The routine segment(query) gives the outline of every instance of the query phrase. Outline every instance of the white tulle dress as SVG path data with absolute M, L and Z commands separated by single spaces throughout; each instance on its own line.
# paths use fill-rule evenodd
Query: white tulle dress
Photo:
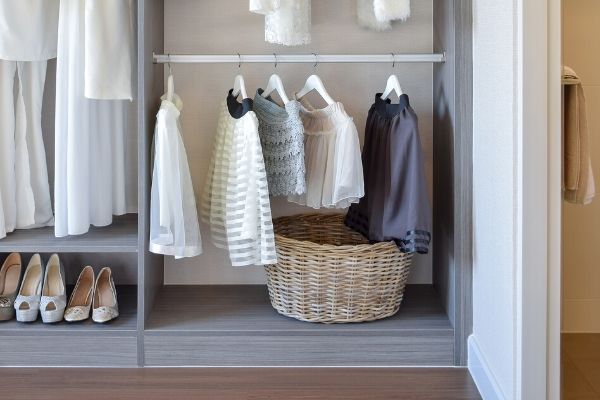
M 199 256 L 202 252 L 202 246 L 194 191 L 185 148 L 181 133 L 180 116 L 183 104 L 180 98 L 174 92 L 173 79 L 171 75 L 168 80 L 168 91 L 163 97 L 157 116 L 154 138 L 154 159 L 152 180 L 151 197 L 150 239 L 149 250 L 154 253 L 173 256 L 178 258 Z
M 216 246 L 228 250 L 232 266 L 266 265 L 276 263 L 275 243 L 266 171 L 258 130 L 258 119 L 252 108 L 252 100 L 248 98 L 239 103 L 230 91 L 227 99 L 222 105 L 208 173 L 203 194 L 201 211 L 202 221 L 210 225 L 212 243 Z

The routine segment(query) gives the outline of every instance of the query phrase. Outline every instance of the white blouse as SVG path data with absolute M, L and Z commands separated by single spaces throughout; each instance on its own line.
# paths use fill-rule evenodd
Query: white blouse
M 179 119 L 183 104 L 180 98 L 170 90 L 163 98 L 157 117 L 154 140 L 154 161 L 151 194 L 150 242 L 149 249 L 152 253 L 175 256 L 175 258 L 192 257 L 202 254 L 202 246 L 195 197 L 186 152 L 181 133 L 181 127 Z M 173 88 L 172 80 L 168 87 Z
M 0 59 L 12 61 L 41 61 L 55 58 L 57 53 L 58 18 L 60 0 L 0 0 Z
M 251 110 L 251 99 L 246 99 L 240 104 L 233 97 L 230 91 L 227 101 L 222 103 L 217 132 L 202 200 L 201 215 L 204 222 L 210 225 L 211 237 L 216 247 L 228 249 L 232 266 L 268 265 L 276 263 L 275 244 L 266 172 L 258 130 L 258 120 L 255 113 Z M 233 116 L 230 108 L 236 110 L 240 115 Z
M 119 100 L 132 100 L 133 96 L 132 80 L 133 46 L 133 18 L 134 14 L 132 0 L 85 0 L 85 97 L 92 99 Z
M 270 43 L 288 46 L 294 46 L 308 44 L 311 42 L 311 0 L 252 0 L 250 4 L 250 11 L 258 13 L 265 14 L 265 40 Z
M 306 194 L 289 196 L 287 200 L 316 209 L 323 208 L 345 208 L 359 201 L 364 195 L 364 181 L 360 145 L 357 129 L 352 119 L 345 111 L 341 103 L 334 103 L 323 109 L 314 109 L 306 100 L 301 100 L 302 106 L 300 114 L 304 125 L 305 141 Z

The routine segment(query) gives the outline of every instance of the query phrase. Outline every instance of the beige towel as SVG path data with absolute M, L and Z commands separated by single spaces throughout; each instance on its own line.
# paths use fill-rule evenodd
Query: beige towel
M 586 108 L 586 101 L 582 83 L 576 73 L 570 67 L 563 67 L 564 101 L 564 199 L 570 203 L 579 204 L 590 204 L 595 194 L 595 186 L 591 161 L 589 135 Z

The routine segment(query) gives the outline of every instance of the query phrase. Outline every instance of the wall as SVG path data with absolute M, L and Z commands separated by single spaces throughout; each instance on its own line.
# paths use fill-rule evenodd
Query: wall
M 516 2 L 500 2 L 496 0 L 474 0 L 473 54 L 474 104 L 473 117 L 474 154 L 473 167 L 473 333 L 469 341 L 469 367 L 485 399 L 503 398 L 508 399 L 516 398 L 516 367 L 517 293 L 518 201 L 517 157 L 518 107 L 518 19 L 519 11 Z
M 563 331 L 574 332 L 600 332 L 600 247 L 593 244 L 600 243 L 600 199 L 596 198 L 592 204 L 587 206 L 578 206 L 567 203 L 563 205 Z M 583 81 L 587 102 L 589 122 L 591 154 L 596 184 L 600 184 L 600 43 L 600 3 L 596 0 L 564 0 L 563 5 L 563 54 L 564 64 L 573 68 L 580 76 Z
M 376 33 L 359 29 L 354 20 L 354 1 L 342 0 L 313 1 L 313 44 L 297 48 L 286 48 L 265 44 L 263 38 L 263 17 L 248 12 L 247 4 L 238 0 L 209 1 L 179 0 L 165 2 L 165 53 L 174 53 L 259 54 L 284 53 L 369 53 L 432 52 L 432 0 L 413 2 L 412 17 L 406 24 L 396 24 L 392 32 Z M 211 150 L 217 119 L 217 110 L 238 71 L 237 65 L 180 65 L 173 65 L 176 90 L 185 102 L 182 118 L 184 137 L 197 199 L 201 195 Z M 317 70 L 332 96 L 343 102 L 349 114 L 353 116 L 362 137 L 367 112 L 377 90 L 381 91 L 392 69 L 391 65 L 319 65 Z M 203 226 L 204 254 L 198 258 L 176 261 L 168 257 L 165 262 L 165 284 L 189 284 L 264 283 L 263 268 L 234 269 L 230 266 L 226 253 L 212 246 L 207 229 Z M 432 149 L 432 66 L 425 64 L 397 64 L 395 70 L 418 115 L 431 192 L 433 156 Z M 311 65 L 279 65 L 276 71 L 281 75 L 289 95 L 300 88 L 313 69 Z M 244 75 L 249 93 L 264 85 L 275 68 L 271 65 L 243 65 L 241 71 Z M 417 256 L 410 281 L 418 283 L 431 283 L 431 256 Z M 272 202 L 274 215 L 304 212 L 299 208 L 279 199 Z M 228 28 L 226 23 L 235 23 L 235 29 Z

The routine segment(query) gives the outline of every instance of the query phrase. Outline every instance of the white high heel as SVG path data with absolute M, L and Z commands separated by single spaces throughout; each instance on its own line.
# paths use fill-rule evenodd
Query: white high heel
M 117 296 L 111 269 L 106 267 L 101 270 L 97 277 L 94 292 L 92 318 L 94 322 L 101 323 L 105 323 L 118 317 L 119 313 L 118 308 Z
M 32 322 L 37 319 L 41 298 L 42 287 L 43 269 L 41 258 L 39 254 L 34 254 L 30 260 L 23 277 L 20 289 L 15 301 L 14 306 L 16 313 L 16 319 L 20 322 Z
M 66 310 L 64 316 L 65 321 L 72 322 L 84 321 L 89 318 L 94 288 L 95 279 L 94 272 L 91 266 L 86 266 L 81 272 L 79 276 L 75 287 L 72 293 Z
M 46 266 L 41 300 L 40 305 L 40 312 L 43 323 L 54 323 L 62 321 L 66 305 L 65 275 L 63 266 L 57 254 L 53 254 L 50 258 Z

